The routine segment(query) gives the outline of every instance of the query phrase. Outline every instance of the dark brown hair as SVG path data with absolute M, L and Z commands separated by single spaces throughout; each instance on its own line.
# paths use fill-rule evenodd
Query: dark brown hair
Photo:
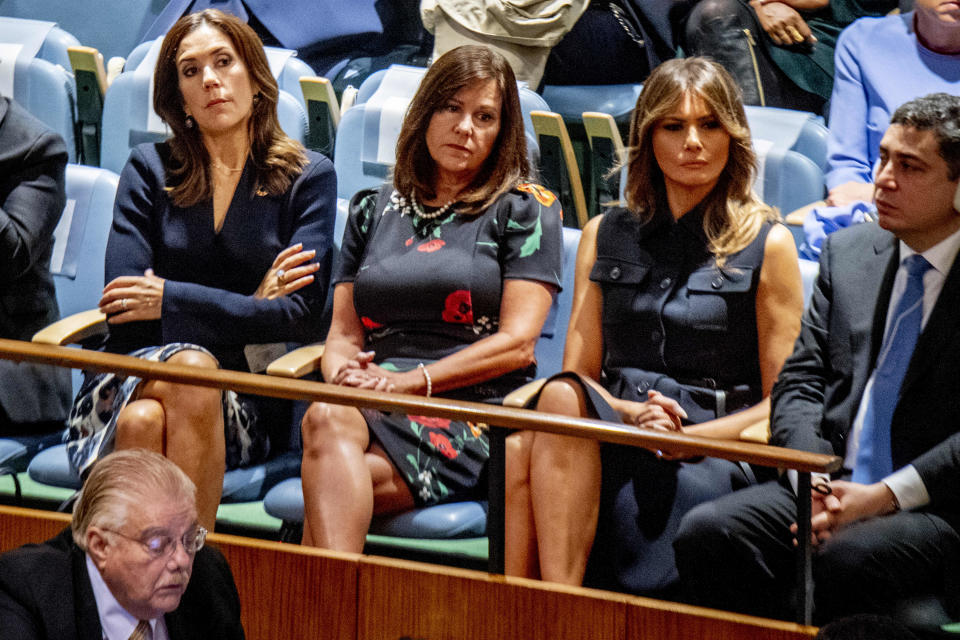
M 173 201 L 177 206 L 190 206 L 212 197 L 212 187 L 208 169 L 209 157 L 197 127 L 187 128 L 182 94 L 180 90 L 176 58 L 180 44 L 185 37 L 203 25 L 209 25 L 222 31 L 231 42 L 247 69 L 255 95 L 252 115 L 248 124 L 252 160 L 256 171 L 255 186 L 271 195 L 282 195 L 307 163 L 304 147 L 284 134 L 277 118 L 278 86 L 270 70 L 262 44 L 253 29 L 234 16 L 211 8 L 201 12 L 185 15 L 177 21 L 164 38 L 155 71 L 154 109 L 174 132 L 169 142 L 174 163 L 168 170 L 167 181 Z
M 508 62 L 499 54 L 484 46 L 466 45 L 451 50 L 436 60 L 426 73 L 408 108 L 397 143 L 393 182 L 398 192 L 406 196 L 413 193 L 420 201 L 435 198 L 435 164 L 427 148 L 426 133 L 432 116 L 461 89 L 478 81 L 495 80 L 501 96 L 500 129 L 491 153 L 471 184 L 460 196 L 457 211 L 461 213 L 476 213 L 486 208 L 501 195 L 529 176 L 530 172 L 524 128 L 516 79 Z
M 728 161 L 715 186 L 704 200 L 705 212 L 703 226 L 712 250 L 721 265 L 725 257 L 745 248 L 757 235 L 763 222 L 778 218 L 777 211 L 759 201 L 752 189 L 755 173 L 756 157 L 752 147 L 749 128 L 738 88 L 728 72 L 717 63 L 702 57 L 669 60 L 657 67 L 645 82 L 632 116 L 627 164 L 626 199 L 629 207 L 644 221 L 653 216 L 658 200 L 665 198 L 664 176 L 655 158 L 652 140 L 656 125 L 679 107 L 685 94 L 692 93 L 703 99 L 730 138 Z

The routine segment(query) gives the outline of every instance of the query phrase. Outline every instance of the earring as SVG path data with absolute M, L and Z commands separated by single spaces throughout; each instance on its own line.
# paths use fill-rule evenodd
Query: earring
M 254 106 L 258 106 L 262 99 L 262 93 L 258 91 L 253 97 L 252 101 Z
M 196 123 L 195 119 L 190 115 L 187 115 L 184 122 L 186 128 L 188 129 L 192 129 L 195 127 Z

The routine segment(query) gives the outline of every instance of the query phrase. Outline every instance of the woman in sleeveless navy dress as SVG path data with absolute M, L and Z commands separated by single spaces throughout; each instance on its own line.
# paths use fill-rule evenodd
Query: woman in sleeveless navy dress
M 665 62 L 649 78 L 635 108 L 631 129 L 626 192 L 628 208 L 616 208 L 585 227 L 577 258 L 576 289 L 564 357 L 564 373 L 549 381 L 536 400 L 537 409 L 712 437 L 736 439 L 742 429 L 767 417 L 769 406 L 767 396 L 799 330 L 802 296 L 796 250 L 789 230 L 776 223 L 777 213 L 759 201 L 752 191 L 755 158 L 743 109 L 734 82 L 720 66 L 699 57 Z M 674 460 L 667 454 L 542 433 L 520 432 L 508 438 L 507 572 L 576 584 L 581 583 L 593 545 L 588 584 L 668 596 L 676 581 L 671 538 L 681 515 L 694 505 L 749 483 L 751 474 L 738 464 L 716 459 Z

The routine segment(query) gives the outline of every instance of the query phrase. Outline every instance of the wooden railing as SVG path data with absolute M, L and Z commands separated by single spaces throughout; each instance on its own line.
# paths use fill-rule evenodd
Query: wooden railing
M 162 362 L 153 362 L 123 355 L 0 339 L 0 358 L 99 371 L 108 371 L 145 378 L 297 400 L 318 401 L 389 411 L 397 411 L 491 424 L 490 494 L 488 524 L 490 570 L 494 573 L 503 573 L 503 480 L 504 464 L 503 435 L 505 429 L 526 429 L 594 439 L 606 442 L 664 451 L 683 456 L 706 456 L 798 471 L 798 556 L 797 561 L 800 602 L 797 622 L 807 624 L 811 621 L 812 593 L 810 534 L 810 473 L 830 473 L 839 469 L 842 461 L 839 457 L 744 442 L 712 439 L 676 433 L 642 430 L 622 424 L 542 413 L 530 410 L 412 395 L 385 393 L 307 381 L 225 370 L 202 369 Z
M 586 640 L 596 638 L 641 638 L 656 640 L 809 640 L 817 631 L 812 627 L 608 592 L 372 556 L 331 551 L 211 533 L 207 543 L 219 548 L 229 562 L 240 595 L 242 624 L 249 640 L 393 640 L 403 637 L 431 640 L 501 640 L 513 638 L 528 640 Z M 70 523 L 68 515 L 0 505 L 0 552 L 52 538 Z

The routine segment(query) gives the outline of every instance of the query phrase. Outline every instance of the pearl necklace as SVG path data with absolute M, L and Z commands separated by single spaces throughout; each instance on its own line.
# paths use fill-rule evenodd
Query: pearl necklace
M 399 198 L 399 203 L 402 214 L 414 216 L 424 220 L 432 220 L 443 216 L 453 205 L 454 201 L 450 201 L 435 211 L 430 213 L 426 213 L 418 201 L 412 193 L 409 200 L 401 195 Z

